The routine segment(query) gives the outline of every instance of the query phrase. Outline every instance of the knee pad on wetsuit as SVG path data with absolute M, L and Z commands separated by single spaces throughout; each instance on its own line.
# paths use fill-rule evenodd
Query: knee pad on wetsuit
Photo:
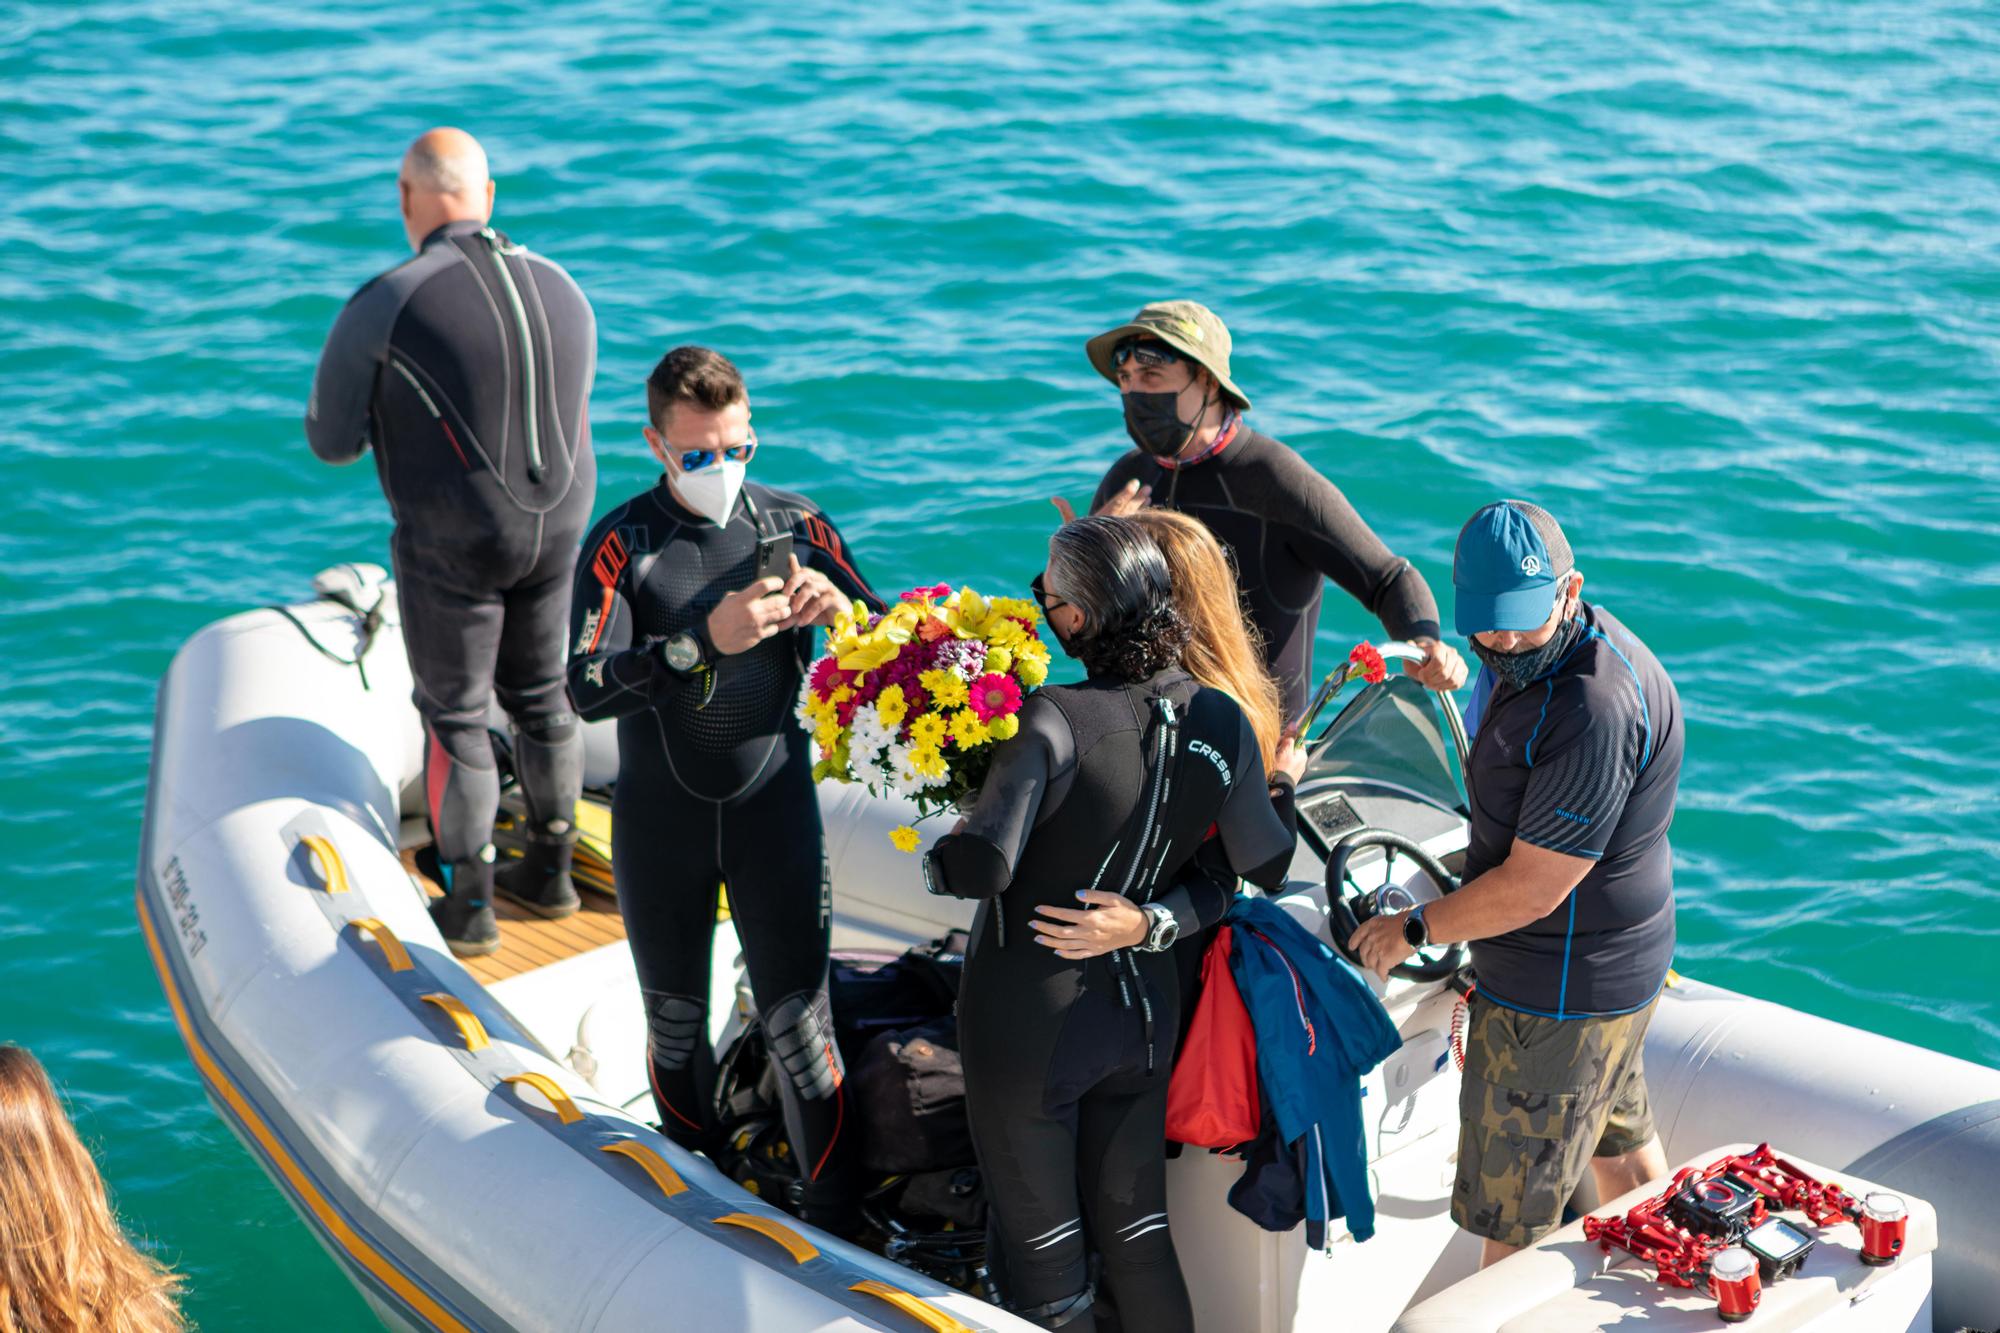
M 768 1047 L 803 1099 L 818 1100 L 832 1096 L 842 1082 L 844 1071 L 834 1038 L 828 997 L 824 989 L 813 992 L 798 992 L 777 1002 L 765 1017 L 765 1030 Z
M 574 841 L 573 809 L 581 790 L 585 753 L 577 714 L 566 710 L 558 714 L 537 718 L 517 729 L 514 748 L 514 768 L 534 824 L 533 835 L 548 840 Z
M 699 1043 L 706 1040 L 706 1006 L 693 997 L 647 991 L 645 996 L 651 1059 L 661 1068 L 670 1072 L 686 1070 L 693 1062 Z

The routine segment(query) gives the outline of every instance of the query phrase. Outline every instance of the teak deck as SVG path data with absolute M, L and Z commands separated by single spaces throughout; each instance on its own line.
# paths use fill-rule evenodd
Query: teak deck
M 542 919 L 502 897 L 494 899 L 502 942 L 498 951 L 490 955 L 459 960 L 485 986 L 624 939 L 626 934 L 615 900 L 580 886 L 581 909 L 571 917 L 554 921 Z M 442 896 L 442 888 L 416 869 L 412 852 L 402 853 L 403 864 L 432 896 Z

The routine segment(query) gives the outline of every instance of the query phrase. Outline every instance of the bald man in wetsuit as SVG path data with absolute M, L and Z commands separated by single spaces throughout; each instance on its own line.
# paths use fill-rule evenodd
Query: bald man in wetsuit
M 1119 516 L 1149 504 L 1174 509 L 1204 522 L 1231 552 L 1252 622 L 1262 637 L 1267 666 L 1278 682 L 1288 717 L 1297 719 L 1313 688 L 1312 651 L 1325 579 L 1332 579 L 1381 622 L 1388 634 L 1428 650 L 1429 659 L 1404 668 L 1429 689 L 1452 690 L 1465 683 L 1467 669 L 1457 651 L 1441 641 L 1436 601 L 1421 573 L 1389 550 L 1337 488 L 1287 445 L 1253 430 L 1243 418 L 1251 403 L 1230 377 L 1231 337 L 1221 319 L 1199 302 L 1176 300 L 1149 303 L 1130 321 L 1090 340 L 1085 349 L 1093 367 L 1120 389 L 1128 433 L 1136 447 L 1112 464 L 1093 498 L 1092 512 Z M 1068 517 L 1067 501 L 1055 503 Z
M 431 911 L 449 947 L 461 956 L 491 953 L 500 940 L 490 901 L 495 888 L 544 917 L 567 916 L 579 906 L 569 873 L 582 768 L 582 737 L 564 685 L 570 574 L 594 499 L 596 474 L 586 410 L 596 366 L 596 326 L 590 303 L 566 271 L 490 227 L 495 191 L 481 145 L 462 130 L 439 127 L 416 139 L 403 160 L 399 181 L 404 231 L 415 256 L 363 285 L 344 307 L 323 349 L 304 426 L 313 452 L 326 463 L 350 464 L 372 449 L 394 521 L 392 552 L 415 699 L 427 730 L 425 789 L 448 893 Z M 495 694 L 514 725 L 513 758 L 530 816 L 525 856 L 496 876 L 492 834 L 501 791 L 487 721 Z

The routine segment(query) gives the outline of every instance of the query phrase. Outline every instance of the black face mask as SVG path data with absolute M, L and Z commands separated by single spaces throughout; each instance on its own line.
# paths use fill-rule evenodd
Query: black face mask
M 1475 638 L 1470 641 L 1475 657 L 1494 671 L 1503 682 L 1518 689 L 1524 688 L 1548 673 L 1574 645 L 1583 632 L 1579 622 L 1573 615 L 1563 621 L 1548 642 L 1539 647 L 1508 653 L 1487 648 Z
M 1193 423 L 1178 418 L 1178 392 L 1127 392 L 1122 395 L 1124 416 L 1128 435 L 1143 452 L 1157 458 L 1172 458 L 1184 448 L 1200 423 L 1201 413 Z M 1202 412 L 1206 411 L 1207 401 L 1205 396 Z
M 1052 595 L 1047 592 L 1043 575 L 1039 574 L 1031 582 L 1030 587 L 1037 605 L 1041 608 L 1043 620 L 1050 633 L 1066 656 L 1075 659 L 1077 655 L 1077 646 L 1084 636 L 1073 637 L 1064 634 L 1056 625 L 1047 605 L 1047 599 Z

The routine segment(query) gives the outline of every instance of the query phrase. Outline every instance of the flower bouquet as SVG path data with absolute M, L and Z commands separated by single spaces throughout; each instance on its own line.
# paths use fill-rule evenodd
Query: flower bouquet
M 1027 598 L 983 598 L 971 589 L 939 585 L 905 591 L 896 605 L 877 617 L 858 602 L 831 627 L 826 653 L 811 664 L 797 709 L 815 744 L 814 779 L 862 783 L 877 795 L 892 792 L 915 800 L 923 818 L 960 802 L 980 788 L 990 765 L 993 744 L 1017 734 L 1023 698 L 1046 679 L 1050 653 L 1038 635 L 1039 609 Z M 898 849 L 913 853 L 921 839 L 907 824 L 890 832 Z

